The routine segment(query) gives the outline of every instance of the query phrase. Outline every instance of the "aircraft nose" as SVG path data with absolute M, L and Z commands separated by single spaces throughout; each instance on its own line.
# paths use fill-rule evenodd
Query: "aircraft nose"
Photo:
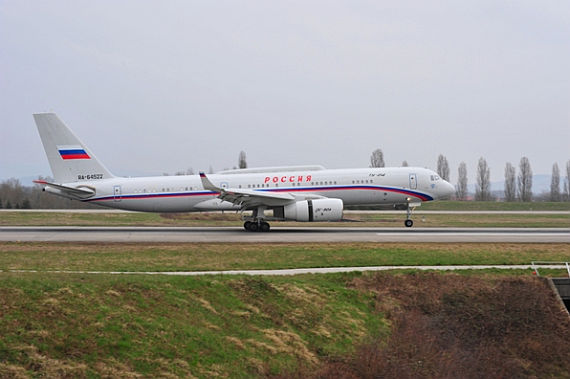
M 441 192 L 441 197 L 448 197 L 452 196 L 455 192 L 455 187 L 450 183 L 446 181 L 445 180 L 443 184 L 441 187 L 440 194 Z

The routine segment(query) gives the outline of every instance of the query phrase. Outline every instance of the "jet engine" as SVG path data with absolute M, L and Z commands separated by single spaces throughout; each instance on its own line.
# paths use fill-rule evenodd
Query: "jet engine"
M 342 219 L 343 207 L 343 201 L 340 199 L 318 199 L 314 200 L 308 200 L 300 201 L 281 207 L 274 209 L 274 217 L 287 220 L 312 222 L 323 221 L 338 221 Z

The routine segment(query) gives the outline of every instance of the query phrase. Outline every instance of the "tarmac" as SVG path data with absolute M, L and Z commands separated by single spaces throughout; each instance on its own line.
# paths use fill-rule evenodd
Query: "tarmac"
M 494 243 L 570 243 L 570 228 L 403 228 L 347 227 L 273 227 L 270 232 L 262 233 L 247 232 L 241 227 L 79 227 L 75 226 L 65 227 L 36 227 L 2 226 L 0 230 L 0 241 L 11 242 L 91 242 L 106 243 L 121 242 L 144 243 L 154 242 L 177 243 L 320 243 L 337 242 L 443 242 L 452 243 L 481 242 Z

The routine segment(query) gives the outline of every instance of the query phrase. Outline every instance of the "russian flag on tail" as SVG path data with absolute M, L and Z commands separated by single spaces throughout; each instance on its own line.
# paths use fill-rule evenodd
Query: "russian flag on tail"
M 91 159 L 90 157 L 84 149 L 80 146 L 58 146 L 58 151 L 63 160 L 82 159 Z

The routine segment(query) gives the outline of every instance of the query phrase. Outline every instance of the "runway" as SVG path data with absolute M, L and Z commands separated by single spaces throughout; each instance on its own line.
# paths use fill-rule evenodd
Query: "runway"
M 394 228 L 354 227 L 275 227 L 268 233 L 253 233 L 244 231 L 242 227 L 75 227 L 28 227 L 6 226 L 0 228 L 0 241 L 9 242 L 98 242 L 102 243 L 123 242 L 143 243 L 148 242 L 209 243 L 280 243 L 359 242 L 485 242 L 508 243 L 570 243 L 570 228 Z

